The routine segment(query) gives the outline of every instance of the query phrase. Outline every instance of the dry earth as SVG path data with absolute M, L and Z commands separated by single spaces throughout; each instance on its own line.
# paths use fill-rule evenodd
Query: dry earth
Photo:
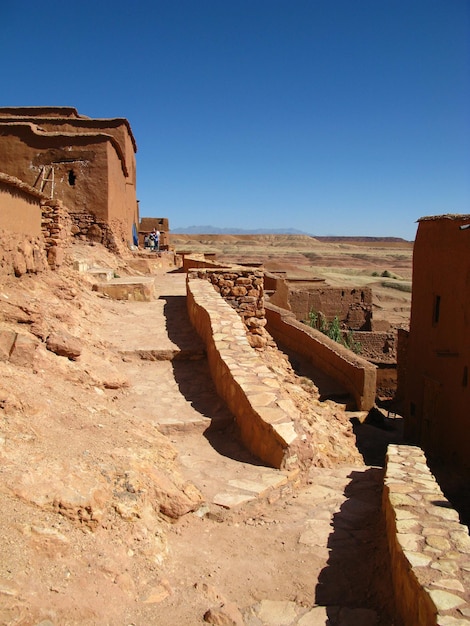
M 261 263 L 268 271 L 285 271 L 288 278 L 324 278 L 328 285 L 357 287 L 370 286 L 373 291 L 373 316 L 377 319 L 385 319 L 395 326 L 408 327 L 411 301 L 412 255 L 413 243 L 403 240 L 339 241 L 327 242 L 307 236 L 277 235 L 172 235 L 171 243 L 178 251 L 192 250 L 199 253 L 214 254 L 218 261 L 236 263 Z M 387 271 L 392 277 L 381 277 Z
M 0 456 L 1 460 L 0 521 L 4 538 L 0 547 L 0 624 L 55 626 L 73 624 L 156 625 L 245 624 L 249 626 L 300 625 L 389 626 L 395 623 L 380 507 L 383 454 L 387 440 L 400 438 L 399 424 L 388 422 L 390 431 L 355 423 L 339 404 L 319 402 L 314 383 L 296 377 L 285 356 L 272 349 L 263 354 L 268 366 L 278 374 L 280 384 L 301 409 L 315 442 L 315 466 L 303 476 L 292 477 L 230 509 L 216 505 L 212 497 L 221 479 L 248 483 L 246 476 L 272 476 L 239 446 L 225 409 L 213 390 L 204 360 L 177 364 L 143 362 L 117 350 L 119 331 L 113 344 L 106 329 L 119 329 L 127 314 L 134 315 L 135 329 L 150 337 L 159 332 L 154 319 L 127 303 L 113 302 L 91 291 L 92 277 L 72 270 L 73 259 L 86 258 L 123 276 L 132 272 L 126 264 L 98 246 L 77 245 L 70 248 L 68 265 L 59 272 L 15 277 L 3 275 L 0 291 Z M 159 413 L 171 413 L 173 404 L 182 401 L 189 420 L 185 429 L 159 427 Z M 331 262 L 310 266 L 304 271 L 332 272 L 344 249 L 334 248 Z M 399 272 L 387 249 L 381 252 L 374 266 Z M 382 313 L 401 313 L 407 302 L 383 299 Z M 351 274 L 350 258 L 342 276 L 373 281 L 358 259 L 357 274 Z M 151 383 L 159 392 L 144 412 L 145 393 L 140 388 Z M 175 280 L 161 269 L 155 279 L 161 290 Z M 210 429 L 194 426 L 195 414 L 200 416 L 219 425 Z M 300 270 L 291 246 L 285 244 L 292 267 Z M 10 333 L 19 335 L 9 356 Z M 169 294 L 164 302 L 178 304 L 176 296 Z M 176 319 L 187 325 L 181 309 Z M 401 274 L 409 279 L 404 259 Z M 315 254 L 330 248 L 321 243 Z M 266 254 L 264 241 L 258 259 Z

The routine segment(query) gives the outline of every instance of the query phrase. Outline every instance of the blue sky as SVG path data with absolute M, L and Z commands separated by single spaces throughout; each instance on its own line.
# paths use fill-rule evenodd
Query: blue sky
M 293 228 L 318 235 L 416 236 L 416 220 L 423 215 L 470 212 L 470 0 L 181 0 L 146 2 L 9 2 L 1 0 L 0 48 L 1 68 L 0 106 L 72 105 L 89 117 L 127 117 L 138 144 L 137 161 L 138 193 L 142 216 L 168 217 L 172 228 L 200 225 L 243 228 Z

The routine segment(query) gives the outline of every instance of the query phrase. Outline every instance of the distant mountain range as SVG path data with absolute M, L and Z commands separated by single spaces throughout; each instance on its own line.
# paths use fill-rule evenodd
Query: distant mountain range
M 255 235 L 262 234 L 278 234 L 305 235 L 312 236 L 308 233 L 299 230 L 286 228 L 287 229 L 251 229 L 229 228 L 219 228 L 208 225 L 203 225 L 199 226 L 193 226 L 171 229 L 171 234 L 218 234 L 222 235 L 239 234 Z
M 304 231 L 290 228 L 272 229 L 251 229 L 229 228 L 219 228 L 208 225 L 202 225 L 198 226 L 194 225 L 193 226 L 171 229 L 171 234 L 198 235 L 293 235 L 300 235 L 312 237 L 321 241 L 330 242 L 336 242 L 341 241 L 346 242 L 350 241 L 371 242 L 402 242 L 407 240 L 397 237 L 350 236 L 336 236 L 332 235 L 324 236 L 313 235 Z

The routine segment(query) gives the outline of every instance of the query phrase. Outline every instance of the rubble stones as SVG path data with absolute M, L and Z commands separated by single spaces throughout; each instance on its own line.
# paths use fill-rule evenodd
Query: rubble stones
M 51 333 L 46 341 L 46 346 L 48 350 L 60 356 L 64 356 L 72 360 L 76 360 L 81 354 L 81 344 L 79 340 L 67 332 L 65 331 Z

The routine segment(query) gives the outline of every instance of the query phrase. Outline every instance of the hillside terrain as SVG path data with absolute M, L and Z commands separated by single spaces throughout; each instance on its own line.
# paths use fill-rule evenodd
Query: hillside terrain
M 200 352 L 200 341 L 190 330 L 184 311 L 184 276 L 162 267 L 154 272 L 157 296 L 154 304 L 115 302 L 92 290 L 93 275 L 76 271 L 77 261 L 111 269 L 115 276 L 135 275 L 130 259 L 117 258 L 99 245 L 71 244 L 66 263 L 58 272 L 2 276 L 0 295 L 0 450 L 2 469 L 0 520 L 4 537 L 0 550 L 0 623 L 11 625 L 102 625 L 233 624 L 251 626 L 326 623 L 326 605 L 333 624 L 389 626 L 392 603 L 380 509 L 381 469 L 386 441 L 400 439 L 399 422 L 388 431 L 355 424 L 340 404 L 320 402 L 314 382 L 297 377 L 284 355 L 271 347 L 262 356 L 315 435 L 316 462 L 308 474 L 275 482 L 277 487 L 261 489 L 253 499 L 250 485 L 275 483 L 272 475 L 240 447 L 227 410 L 215 393 L 205 361 L 146 361 L 138 354 L 147 346 L 166 347 L 168 330 L 194 345 L 195 354 Z M 280 266 L 290 258 L 292 271 L 299 271 L 295 259 L 307 259 L 304 272 L 335 269 L 325 256 L 323 266 L 313 266 L 303 252 L 321 254 L 301 237 L 294 250 L 290 240 L 267 238 L 210 242 L 227 259 L 250 255 Z M 225 480 L 244 494 L 245 505 L 227 508 L 213 503 Z M 342 524 L 356 524 L 345 538 Z M 339 258 L 343 249 L 335 248 L 328 253 Z M 209 421 L 222 424 L 214 430 L 206 428 Z

